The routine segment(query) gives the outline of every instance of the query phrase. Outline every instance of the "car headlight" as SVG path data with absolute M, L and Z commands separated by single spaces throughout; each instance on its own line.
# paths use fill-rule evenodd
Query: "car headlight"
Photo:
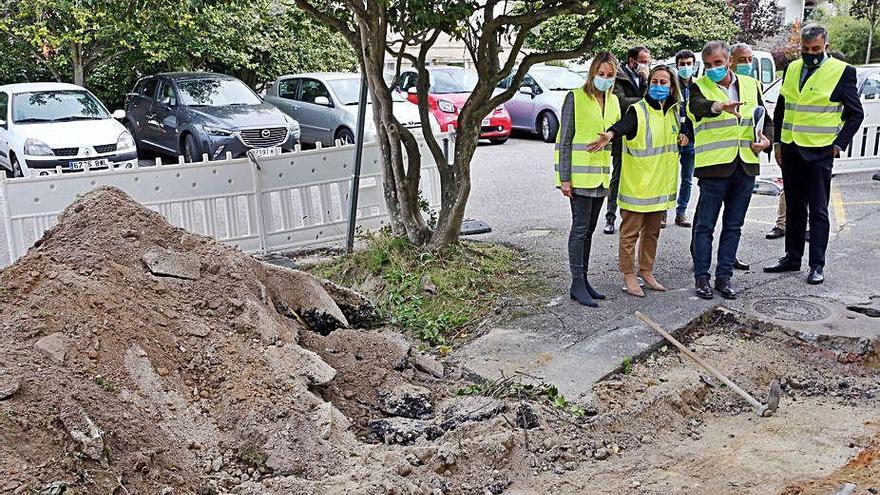
M 128 131 L 123 131 L 119 136 L 117 141 L 116 150 L 124 150 L 128 149 L 135 148 L 135 142 L 132 136 Z
M 214 136 L 220 136 L 224 137 L 231 136 L 234 131 L 222 128 L 206 126 L 203 126 L 204 131 L 209 135 Z
M 446 113 L 455 113 L 456 109 L 455 105 L 450 102 L 443 100 L 439 100 L 438 102 L 438 106 L 440 110 Z
M 24 151 L 25 155 L 34 156 L 54 156 L 54 153 L 50 147 L 41 141 L 31 138 L 27 138 L 24 144 Z

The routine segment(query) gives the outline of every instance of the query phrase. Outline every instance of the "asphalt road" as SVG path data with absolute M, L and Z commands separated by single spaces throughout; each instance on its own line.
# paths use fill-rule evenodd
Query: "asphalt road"
M 512 139 L 503 145 L 480 145 L 472 165 L 472 191 L 467 216 L 487 221 L 494 231 L 474 238 L 507 242 L 532 252 L 533 261 L 558 293 L 540 313 L 501 325 L 457 352 L 460 360 L 472 370 L 488 376 L 522 370 L 558 385 L 569 397 L 587 396 L 592 383 L 614 370 L 626 356 L 636 355 L 660 340 L 638 323 L 632 314 L 639 309 L 671 329 L 680 328 L 701 312 L 725 300 L 704 301 L 693 296 L 692 262 L 689 253 L 690 230 L 671 225 L 662 232 L 654 275 L 671 290 L 666 293 L 648 292 L 644 300 L 625 295 L 617 268 L 618 236 L 601 233 L 601 222 L 593 238 L 590 282 L 610 296 L 598 309 L 584 308 L 569 300 L 566 243 L 571 216 L 567 201 L 553 186 L 553 145 L 534 139 Z M 880 298 L 880 290 L 874 281 L 880 270 L 880 182 L 871 180 L 871 173 L 840 175 L 833 180 L 832 220 L 833 237 L 830 246 L 825 286 L 806 286 L 803 274 L 767 275 L 760 269 L 784 254 L 784 240 L 766 240 L 763 235 L 773 226 L 778 196 L 753 195 L 740 246 L 739 258 L 752 265 L 751 271 L 736 273 L 733 284 L 741 291 L 740 300 L 727 306 L 744 308 L 756 298 L 779 295 L 809 296 L 850 302 Z M 689 210 L 691 217 L 699 190 L 695 184 Z

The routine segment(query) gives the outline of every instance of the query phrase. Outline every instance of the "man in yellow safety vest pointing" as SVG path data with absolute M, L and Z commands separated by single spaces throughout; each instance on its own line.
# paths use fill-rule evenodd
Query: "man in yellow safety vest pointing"
M 720 215 L 721 220 L 714 288 L 716 292 L 726 299 L 734 299 L 738 296 L 731 283 L 741 231 L 759 170 L 759 153 L 769 150 L 773 131 L 771 119 L 765 118 L 763 128 L 755 129 L 756 110 L 764 106 L 760 82 L 750 76 L 737 71 L 730 49 L 724 42 L 714 41 L 706 44 L 701 54 L 705 69 L 705 76 L 696 80 L 691 90 L 688 113 L 694 127 L 695 145 L 695 175 L 699 180 L 699 195 L 693 223 L 691 250 L 694 266 L 696 296 L 712 300 L 714 293 L 709 281 L 714 231 Z
M 805 246 L 805 236 L 808 218 L 811 235 L 809 254 L 810 272 L 806 281 L 811 284 L 824 283 L 825 254 L 829 235 L 828 205 L 833 162 L 850 144 L 854 135 L 860 128 L 864 115 L 858 94 L 856 70 L 844 62 L 828 56 L 827 32 L 822 26 L 811 24 L 801 28 L 802 58 L 794 61 L 786 68 L 775 110 L 776 159 L 782 170 L 786 205 L 786 253 L 777 264 L 763 268 L 765 272 L 774 273 L 800 270 Z

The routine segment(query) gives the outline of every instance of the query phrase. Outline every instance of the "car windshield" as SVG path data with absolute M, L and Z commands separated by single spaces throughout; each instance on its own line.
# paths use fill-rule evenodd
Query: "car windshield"
M 550 91 L 561 90 L 571 90 L 583 86 L 585 80 L 583 76 L 570 70 L 561 68 L 557 70 L 538 70 L 533 73 Z
M 53 122 L 84 120 L 99 120 L 109 118 L 109 114 L 105 107 L 89 92 L 82 90 L 53 90 L 18 93 L 13 95 L 12 102 L 12 120 L 16 123 Z
M 182 103 L 188 106 L 209 106 L 214 107 L 236 105 L 259 105 L 261 101 L 244 83 L 236 79 L 205 78 L 199 79 L 179 81 L 177 85 L 180 91 Z
M 361 82 L 359 77 L 351 77 L 342 79 L 328 80 L 327 82 L 343 105 L 357 105 L 359 101 L 359 95 Z M 392 101 L 398 102 L 407 101 L 402 96 L 395 92 L 391 92 Z M 367 103 L 371 104 L 371 98 L 369 94 L 367 98 Z
M 430 93 L 435 94 L 465 93 L 470 93 L 476 85 L 477 77 L 473 72 L 458 68 L 449 68 L 451 69 L 434 70 L 430 71 L 430 78 L 431 84 L 430 89 Z

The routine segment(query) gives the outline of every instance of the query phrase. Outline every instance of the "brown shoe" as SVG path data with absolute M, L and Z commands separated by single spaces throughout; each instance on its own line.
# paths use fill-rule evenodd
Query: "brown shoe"
M 657 291 L 663 292 L 669 290 L 666 288 L 656 280 L 652 273 L 643 271 L 639 274 L 645 282 L 646 286 L 651 289 Z
M 681 227 L 690 228 L 692 227 L 692 223 L 689 221 L 685 215 L 676 215 L 675 222 L 676 225 Z
M 625 284 L 624 291 L 629 294 L 638 297 L 643 297 L 645 296 L 644 292 L 639 285 L 639 282 L 635 274 L 624 274 L 624 282 Z

